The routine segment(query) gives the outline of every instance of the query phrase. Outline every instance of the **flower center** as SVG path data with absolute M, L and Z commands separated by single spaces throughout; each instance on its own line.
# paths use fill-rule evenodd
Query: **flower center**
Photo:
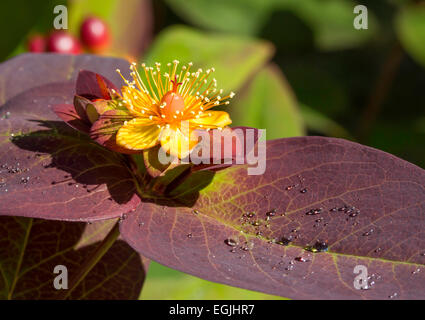
M 160 109 L 162 117 L 165 121 L 170 122 L 174 121 L 181 116 L 184 110 L 185 106 L 183 97 L 177 92 L 178 86 L 182 84 L 181 82 L 177 82 L 177 76 L 175 76 L 175 79 L 170 81 L 173 83 L 173 89 L 165 93 L 160 102 Z

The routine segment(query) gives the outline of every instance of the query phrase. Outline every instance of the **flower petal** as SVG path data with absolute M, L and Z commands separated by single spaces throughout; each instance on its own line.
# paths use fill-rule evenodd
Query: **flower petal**
M 141 150 L 145 149 L 150 148 L 158 144 L 161 130 L 153 121 L 147 118 L 137 118 L 130 121 L 119 129 L 117 134 L 116 139 L 117 144 L 128 149 L 137 150 Z
M 194 126 L 197 128 L 212 128 L 210 129 L 218 128 L 222 128 L 231 124 L 232 122 L 228 113 L 223 111 L 207 111 L 189 120 L 192 126 Z
M 180 159 L 185 158 L 196 145 L 198 142 L 197 136 L 194 131 L 187 131 L 183 129 L 183 133 L 179 128 L 168 127 L 170 128 L 164 128 L 162 132 L 161 131 L 160 141 L 162 148 L 168 153 L 174 156 L 176 156 Z

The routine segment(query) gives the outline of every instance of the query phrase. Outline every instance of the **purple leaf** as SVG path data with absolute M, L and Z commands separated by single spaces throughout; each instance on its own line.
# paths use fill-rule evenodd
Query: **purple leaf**
M 51 108 L 55 104 L 71 104 L 74 94 L 75 82 L 63 82 L 64 78 L 75 79 L 76 71 L 82 67 L 106 74 L 115 79 L 115 67 L 128 64 L 122 60 L 99 58 L 92 56 L 23 55 L 0 66 L 4 70 L 9 70 L 8 64 L 17 65 L 20 60 L 22 69 L 28 72 L 20 72 L 20 77 L 10 76 L 17 87 L 23 84 L 27 89 L 7 101 L 0 109 L 0 126 L 2 149 L 0 157 L 0 202 L 9 204 L 0 208 L 0 215 L 11 215 L 61 220 L 86 221 L 117 217 L 132 210 L 141 201 L 135 193 L 135 180 L 128 167 L 128 160 L 122 155 L 114 153 L 98 145 L 88 137 L 70 128 L 55 115 Z M 35 87 L 36 80 L 31 71 L 43 72 L 41 65 L 46 73 L 42 78 L 44 82 L 50 75 L 52 83 Z M 5 71 L 0 75 L 5 78 L 10 75 Z M 64 71 L 69 71 L 61 77 L 57 75 Z M 56 73 L 50 71 L 49 67 L 56 69 Z
M 248 176 L 246 167 L 232 167 L 216 174 L 211 184 L 203 190 L 193 207 L 182 207 L 170 201 L 166 207 L 145 203 L 121 224 L 121 233 L 128 243 L 143 255 L 170 267 L 212 281 L 291 298 L 324 299 L 386 299 L 392 297 L 404 299 L 425 299 L 425 172 L 416 166 L 381 151 L 339 139 L 315 137 L 270 140 L 267 145 L 267 169 L 264 175 Z M 358 265 L 367 266 L 369 290 L 356 290 L 353 283 L 356 276 L 353 269 Z M 310 251 L 326 251 L 314 253 Z

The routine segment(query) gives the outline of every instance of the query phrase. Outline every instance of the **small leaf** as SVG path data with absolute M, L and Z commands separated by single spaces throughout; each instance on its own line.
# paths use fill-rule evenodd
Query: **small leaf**
M 72 223 L 13 217 L 0 217 L 0 240 L 2 248 L 0 255 L 0 267 L 2 271 L 0 278 L 0 299 L 58 299 L 64 290 L 54 288 L 54 281 L 57 276 L 65 276 L 63 269 L 58 273 L 54 273 L 56 265 L 65 266 L 67 270 L 68 288 L 70 280 L 90 254 L 94 251 L 100 242 L 114 224 L 114 220 L 98 222 L 88 225 L 84 223 Z M 117 240 L 85 278 L 72 292 L 70 298 L 87 300 L 100 299 L 137 299 L 144 282 L 148 261 L 135 252 L 123 240 Z
M 195 204 L 190 207 L 173 206 L 163 207 L 147 202 L 121 224 L 121 234 L 132 247 L 145 256 L 169 267 L 212 281 L 291 298 L 316 299 L 387 299 L 396 293 L 399 299 L 425 299 L 425 239 L 423 235 L 425 228 L 425 171 L 407 162 L 381 151 L 340 139 L 317 137 L 281 139 L 267 142 L 267 169 L 264 175 L 247 175 L 246 167 L 233 167 L 216 173 L 213 182 L 202 190 Z M 367 266 L 369 290 L 356 290 L 353 284 L 356 276 L 353 269 L 358 265 Z M 312 245 L 319 252 L 313 253 L 304 249 Z
M 109 80 L 103 76 L 91 71 L 85 70 L 81 70 L 78 74 L 76 85 L 76 95 L 84 97 L 91 100 L 98 99 L 111 99 L 109 92 L 111 90 L 118 91 L 117 87 Z

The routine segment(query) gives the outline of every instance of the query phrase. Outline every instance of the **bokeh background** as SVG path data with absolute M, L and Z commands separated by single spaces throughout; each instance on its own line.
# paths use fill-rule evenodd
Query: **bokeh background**
M 306 135 L 322 135 L 347 139 L 385 150 L 425 169 L 425 1 L 405 0 L 373 0 L 358 2 L 347 0 L 76 0 L 72 1 L 40 0 L 3 0 L 0 4 L 0 62 L 28 50 L 28 41 L 37 34 L 47 37 L 53 28 L 53 8 L 59 4 L 66 5 L 68 12 L 68 31 L 78 39 L 82 22 L 89 16 L 101 18 L 109 26 L 112 42 L 101 54 L 120 57 L 132 61 L 152 63 L 156 61 L 164 63 L 177 59 L 183 62 L 193 61 L 194 65 L 202 68 L 215 67 L 219 86 L 228 91 L 234 91 L 238 94 L 227 108 L 235 124 L 267 129 L 267 139 Z M 213 283 L 187 275 L 152 262 L 144 289 L 141 295 L 141 299 L 272 299 L 276 297 Z M 354 7 L 360 3 L 368 8 L 368 30 L 357 30 L 353 27 Z

